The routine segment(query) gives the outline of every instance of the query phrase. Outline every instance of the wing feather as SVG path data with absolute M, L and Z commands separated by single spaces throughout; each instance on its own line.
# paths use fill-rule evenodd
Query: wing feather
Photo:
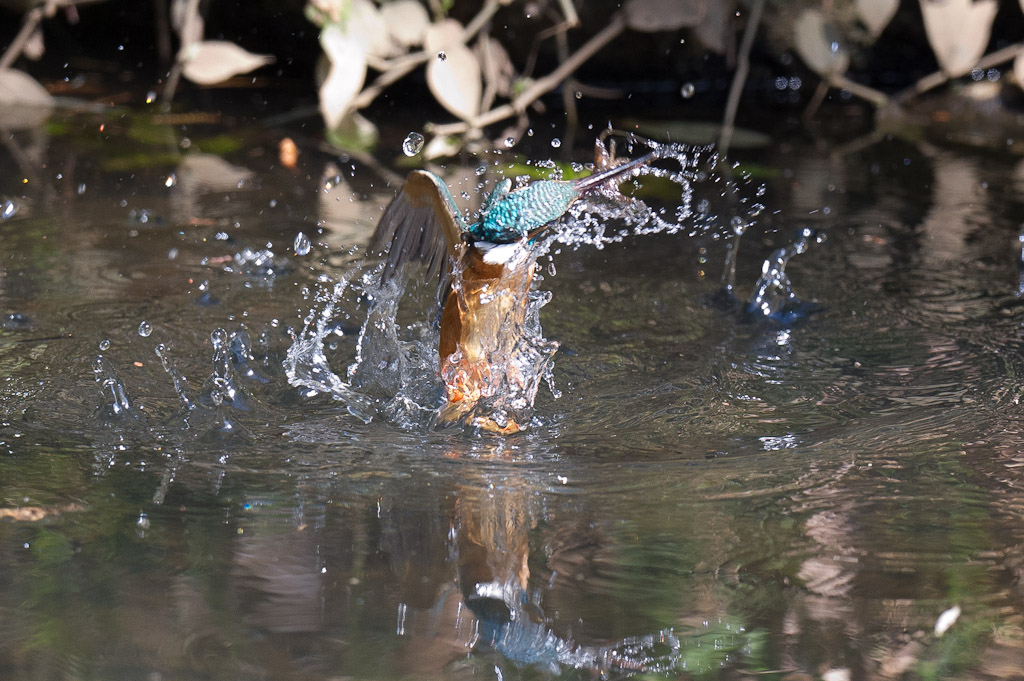
M 417 170 L 411 173 L 399 193 L 386 208 L 370 241 L 369 250 L 384 255 L 386 259 L 383 277 L 393 277 L 409 262 L 422 262 L 426 267 L 426 282 L 446 273 L 448 258 L 453 255 L 462 233 L 467 227 L 447 187 L 441 178 L 427 171 Z

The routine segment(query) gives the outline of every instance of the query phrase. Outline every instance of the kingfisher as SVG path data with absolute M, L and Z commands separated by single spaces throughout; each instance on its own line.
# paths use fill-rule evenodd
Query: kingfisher
M 394 277 L 408 261 L 424 262 L 424 281 L 438 280 L 438 301 L 441 308 L 439 343 L 439 371 L 444 383 L 446 401 L 437 415 L 441 425 L 464 421 L 487 431 L 508 435 L 522 429 L 515 419 L 494 413 L 478 413 L 477 405 L 484 399 L 501 398 L 503 391 L 522 392 L 531 407 L 540 379 L 527 377 L 513 357 L 522 334 L 538 256 L 540 239 L 587 191 L 618 189 L 618 185 L 642 167 L 661 157 L 658 148 L 642 156 L 619 164 L 598 139 L 596 161 L 597 172 L 576 180 L 539 180 L 513 191 L 509 177 L 498 182 L 481 208 L 479 220 L 471 224 L 462 215 L 443 179 L 426 170 L 411 171 L 400 191 L 384 211 L 369 244 L 370 252 L 386 253 L 382 277 Z

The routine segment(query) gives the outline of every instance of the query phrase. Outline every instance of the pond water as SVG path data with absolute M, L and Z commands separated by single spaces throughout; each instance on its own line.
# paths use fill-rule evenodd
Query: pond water
M 218 127 L 195 121 L 76 116 L 4 133 L 0 245 L 0 677 L 14 679 L 429 679 L 672 678 L 994 678 L 1019 676 L 1024 655 L 1024 616 L 1019 581 L 1024 565 L 1024 281 L 1021 265 L 1024 166 L 1018 157 L 882 136 L 842 147 L 791 142 L 734 157 L 691 187 L 694 219 L 709 230 L 628 238 L 601 248 L 564 248 L 539 263 L 551 300 L 539 311 L 543 335 L 558 342 L 550 387 L 541 385 L 528 429 L 508 437 L 402 419 L 388 405 L 401 386 L 373 385 L 358 396 L 366 409 L 294 386 L 284 368 L 289 350 L 322 291 L 360 265 L 358 251 L 405 175 L 400 135 L 377 157 L 336 157 L 303 140 L 297 169 L 277 162 L 278 131 Z M 823 237 L 787 262 L 801 314 L 761 322 L 718 303 L 732 217 L 749 216 L 751 201 L 765 204 L 737 249 L 736 298 L 748 299 L 767 259 L 807 227 Z M 355 357 L 361 302 L 332 319 L 329 361 L 340 377 Z M 429 329 L 431 291 L 414 292 L 404 304 L 414 329 Z M 477 160 L 445 170 L 456 196 L 476 184 Z M 437 376 L 422 371 L 423 391 L 440 390 Z

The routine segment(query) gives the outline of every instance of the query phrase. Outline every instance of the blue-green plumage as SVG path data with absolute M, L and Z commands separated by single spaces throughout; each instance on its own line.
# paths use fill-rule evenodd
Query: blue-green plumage
M 483 213 L 481 221 L 471 227 L 470 232 L 478 239 L 494 243 L 509 243 L 517 240 L 562 216 L 580 195 L 575 183 L 564 181 L 539 181 L 517 191 L 498 197 L 492 196 Z
M 471 225 L 465 220 L 444 181 L 436 175 L 424 170 L 412 171 L 398 195 L 386 209 L 371 239 L 370 250 L 387 253 L 386 274 L 390 276 L 409 260 L 419 260 L 426 264 L 428 273 L 434 275 L 447 271 L 446 257 L 455 257 L 457 245 L 465 238 L 499 244 L 515 242 L 529 235 L 533 237 L 547 225 L 559 219 L 584 192 L 604 187 L 614 189 L 620 181 L 638 168 L 660 157 L 657 149 L 643 156 L 577 180 L 541 180 L 512 192 L 510 179 L 500 180 L 482 207 L 480 221 Z

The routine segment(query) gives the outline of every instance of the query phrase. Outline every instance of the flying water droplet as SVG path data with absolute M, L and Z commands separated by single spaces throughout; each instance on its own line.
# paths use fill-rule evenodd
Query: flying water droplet
M 687 82 L 682 86 L 681 91 L 681 96 L 685 99 L 689 99 L 694 95 L 695 91 L 695 87 L 693 83 Z
M 149 337 L 153 330 L 152 324 L 147 321 L 142 321 L 138 328 L 138 332 L 139 336 L 144 337 Z
M 98 346 L 101 351 L 105 351 L 109 349 L 111 345 L 110 339 L 104 339 L 100 341 Z
M 2 211 L 0 209 L 0 221 L 6 220 L 14 216 L 18 209 L 18 206 L 12 201 L 8 200 L 3 203 Z
M 444 51 L 440 51 L 437 56 L 438 60 L 443 62 L 447 59 L 447 55 Z
M 507 136 L 504 142 L 506 147 L 510 148 L 514 146 L 516 141 L 514 137 L 512 136 Z
M 311 251 L 311 242 L 308 236 L 301 231 L 296 235 L 293 246 L 295 254 L 299 256 L 305 256 Z
M 175 173 L 170 173 L 166 179 L 164 183 L 166 188 L 170 188 L 176 185 L 177 181 Z
M 410 157 L 414 156 L 422 150 L 424 143 L 424 136 L 416 132 L 410 132 L 403 141 L 402 148 L 404 154 Z
M 559 148 L 561 145 L 561 140 L 558 138 L 553 138 L 550 144 L 554 148 Z

